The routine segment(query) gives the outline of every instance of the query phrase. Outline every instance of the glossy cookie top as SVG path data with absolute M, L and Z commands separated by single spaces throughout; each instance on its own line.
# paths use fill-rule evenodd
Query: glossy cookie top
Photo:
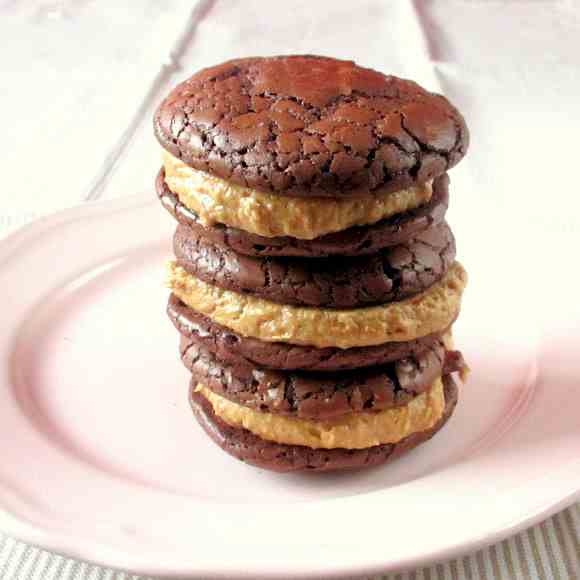
M 162 146 L 188 165 L 247 187 L 289 196 L 355 197 L 404 188 L 412 184 L 426 181 L 444 173 L 464 156 L 470 138 L 462 115 L 442 96 L 427 92 L 415 83 L 358 66 L 354 62 L 305 55 L 239 59 L 200 71 L 174 89 L 160 105 L 154 119 L 155 133 Z

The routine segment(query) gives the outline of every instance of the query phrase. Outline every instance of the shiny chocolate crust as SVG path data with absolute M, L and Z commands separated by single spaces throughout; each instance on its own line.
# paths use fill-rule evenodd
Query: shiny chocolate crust
M 415 237 L 425 230 L 443 222 L 448 205 L 449 177 L 445 173 L 434 180 L 432 197 L 429 202 L 419 207 L 380 221 L 372 225 L 352 227 L 337 233 L 328 234 L 312 240 L 302 240 L 286 236 L 269 238 L 219 224 L 208 226 L 203 225 L 196 214 L 181 203 L 178 197 L 168 187 L 164 179 L 164 170 L 161 168 L 156 181 L 156 190 L 162 205 L 182 224 L 192 229 L 192 236 L 201 237 L 213 244 L 228 246 L 239 254 L 254 256 L 293 256 L 312 257 L 343 256 L 359 256 L 373 254 L 384 248 L 401 244 Z
M 469 135 L 463 117 L 443 96 L 428 92 L 415 83 L 358 66 L 354 62 L 309 55 L 295 55 L 234 60 L 202 70 L 173 89 L 157 110 L 154 119 L 155 134 L 164 148 L 190 166 L 242 185 L 281 195 L 331 197 L 354 197 L 368 195 L 379 190 L 392 191 L 429 180 L 447 171 L 463 157 L 468 147 Z
M 456 407 L 458 396 L 458 388 L 453 378 L 446 374 L 443 378 L 445 398 L 445 408 L 444 415 L 431 429 L 413 434 L 394 444 L 385 444 L 363 449 L 352 450 L 339 448 L 335 449 L 315 449 L 303 446 L 281 444 L 265 440 L 244 429 L 230 426 L 216 415 L 210 402 L 201 394 L 191 390 L 190 401 L 195 416 L 198 422 L 210 438 L 227 453 L 244 462 L 264 469 L 279 472 L 316 471 L 329 471 L 377 466 L 394 460 L 433 437 L 446 423 Z
M 441 279 L 455 259 L 455 241 L 448 224 L 442 223 L 423 231 L 412 240 L 368 256 L 323 258 L 253 257 L 238 254 L 229 247 L 210 243 L 186 226 L 179 225 L 175 233 L 173 247 L 179 265 L 195 276 L 210 284 L 240 293 L 248 293 L 276 303 L 329 308 L 353 308 L 401 300 L 422 292 Z
M 441 332 L 405 342 L 392 342 L 374 346 L 343 349 L 330 347 L 321 349 L 309 346 L 295 345 L 282 342 L 266 342 L 250 337 L 244 337 L 194 311 L 172 294 L 169 299 L 167 307 L 168 316 L 183 337 L 182 348 L 186 348 L 189 341 L 199 344 L 224 361 L 234 365 L 250 364 L 268 368 L 286 370 L 337 371 L 386 364 L 406 357 L 419 355 L 440 341 Z
M 389 364 L 333 373 L 269 370 L 249 364 L 233 364 L 223 361 L 197 343 L 181 341 L 181 355 L 183 363 L 192 372 L 192 386 L 201 383 L 217 394 L 234 402 L 264 412 L 316 420 L 330 419 L 362 411 L 378 411 L 403 405 L 430 388 L 433 382 L 442 375 L 446 351 L 442 341 L 435 344 L 421 354 L 400 359 Z

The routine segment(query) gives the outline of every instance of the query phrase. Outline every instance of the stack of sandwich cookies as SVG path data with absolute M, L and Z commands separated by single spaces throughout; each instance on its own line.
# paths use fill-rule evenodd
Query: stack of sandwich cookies
M 165 151 L 156 186 L 161 202 L 179 222 L 174 237 L 175 260 L 169 266 L 170 299 L 167 312 L 181 336 L 181 359 L 191 373 L 191 405 L 200 424 L 218 445 L 243 461 L 276 471 L 323 470 L 377 465 L 393 459 L 431 437 L 445 424 L 457 402 L 457 385 L 451 374 L 465 369 L 461 356 L 452 346 L 451 327 L 459 313 L 467 273 L 455 259 L 455 239 L 445 220 L 449 182 L 446 172 L 464 156 L 469 138 L 463 118 L 444 97 L 427 92 L 414 83 L 357 66 L 351 62 L 312 56 L 241 59 L 201 71 L 174 89 L 160 106 L 155 117 L 155 133 Z

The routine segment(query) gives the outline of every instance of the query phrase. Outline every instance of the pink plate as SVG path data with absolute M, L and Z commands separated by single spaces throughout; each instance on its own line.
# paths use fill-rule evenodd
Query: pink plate
M 152 575 L 237 578 L 311 577 L 378 573 L 447 558 L 501 539 L 580 498 L 580 318 L 573 291 L 544 307 L 541 297 L 550 296 L 530 272 L 533 264 L 484 239 L 485 212 L 456 222 L 462 258 L 472 273 L 462 315 L 456 326 L 456 340 L 473 368 L 457 410 L 447 427 L 433 440 L 394 465 L 358 473 L 331 475 L 276 475 L 238 463 L 213 445 L 193 420 L 187 402 L 188 378 L 177 357 L 177 335 L 165 316 L 164 262 L 169 258 L 172 222 L 152 198 L 136 197 L 71 209 L 26 227 L 0 244 L 0 283 L 4 298 L 0 344 L 0 529 L 21 539 L 71 556 Z

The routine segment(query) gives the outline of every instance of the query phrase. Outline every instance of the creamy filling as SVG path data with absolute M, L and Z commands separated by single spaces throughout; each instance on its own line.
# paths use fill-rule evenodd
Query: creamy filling
M 296 198 L 272 194 L 235 184 L 190 167 L 169 153 L 164 151 L 163 161 L 165 172 L 165 181 L 170 190 L 175 193 L 183 204 L 197 214 L 204 225 L 222 224 L 266 237 L 286 236 L 309 240 L 358 225 L 369 225 L 391 216 L 413 209 L 428 202 L 432 194 L 432 182 L 413 186 L 403 190 L 387 193 L 379 192 L 370 197 L 351 199 L 313 198 Z
M 445 408 L 445 399 L 442 381 L 438 377 L 429 390 L 411 400 L 407 405 L 388 409 L 378 412 L 366 412 L 347 415 L 331 421 L 318 421 L 301 419 L 257 411 L 235 403 L 216 394 L 203 385 L 198 385 L 195 390 L 201 393 L 211 404 L 216 415 L 232 427 L 244 428 L 263 439 L 284 444 L 330 449 L 336 448 L 355 449 L 362 449 L 382 444 L 396 443 L 412 434 L 430 429 L 442 418 Z
M 247 294 L 241 294 L 208 284 L 193 276 L 172 261 L 169 265 L 168 285 L 177 297 L 194 310 L 239 334 L 270 342 L 284 342 L 292 344 L 311 345 L 320 348 L 330 347 L 347 348 L 377 345 L 382 343 L 407 341 L 444 330 L 449 327 L 459 314 L 462 293 L 467 282 L 467 274 L 459 262 L 455 262 L 441 280 L 422 293 L 402 301 L 376 306 L 342 310 L 294 306 L 275 303 Z

